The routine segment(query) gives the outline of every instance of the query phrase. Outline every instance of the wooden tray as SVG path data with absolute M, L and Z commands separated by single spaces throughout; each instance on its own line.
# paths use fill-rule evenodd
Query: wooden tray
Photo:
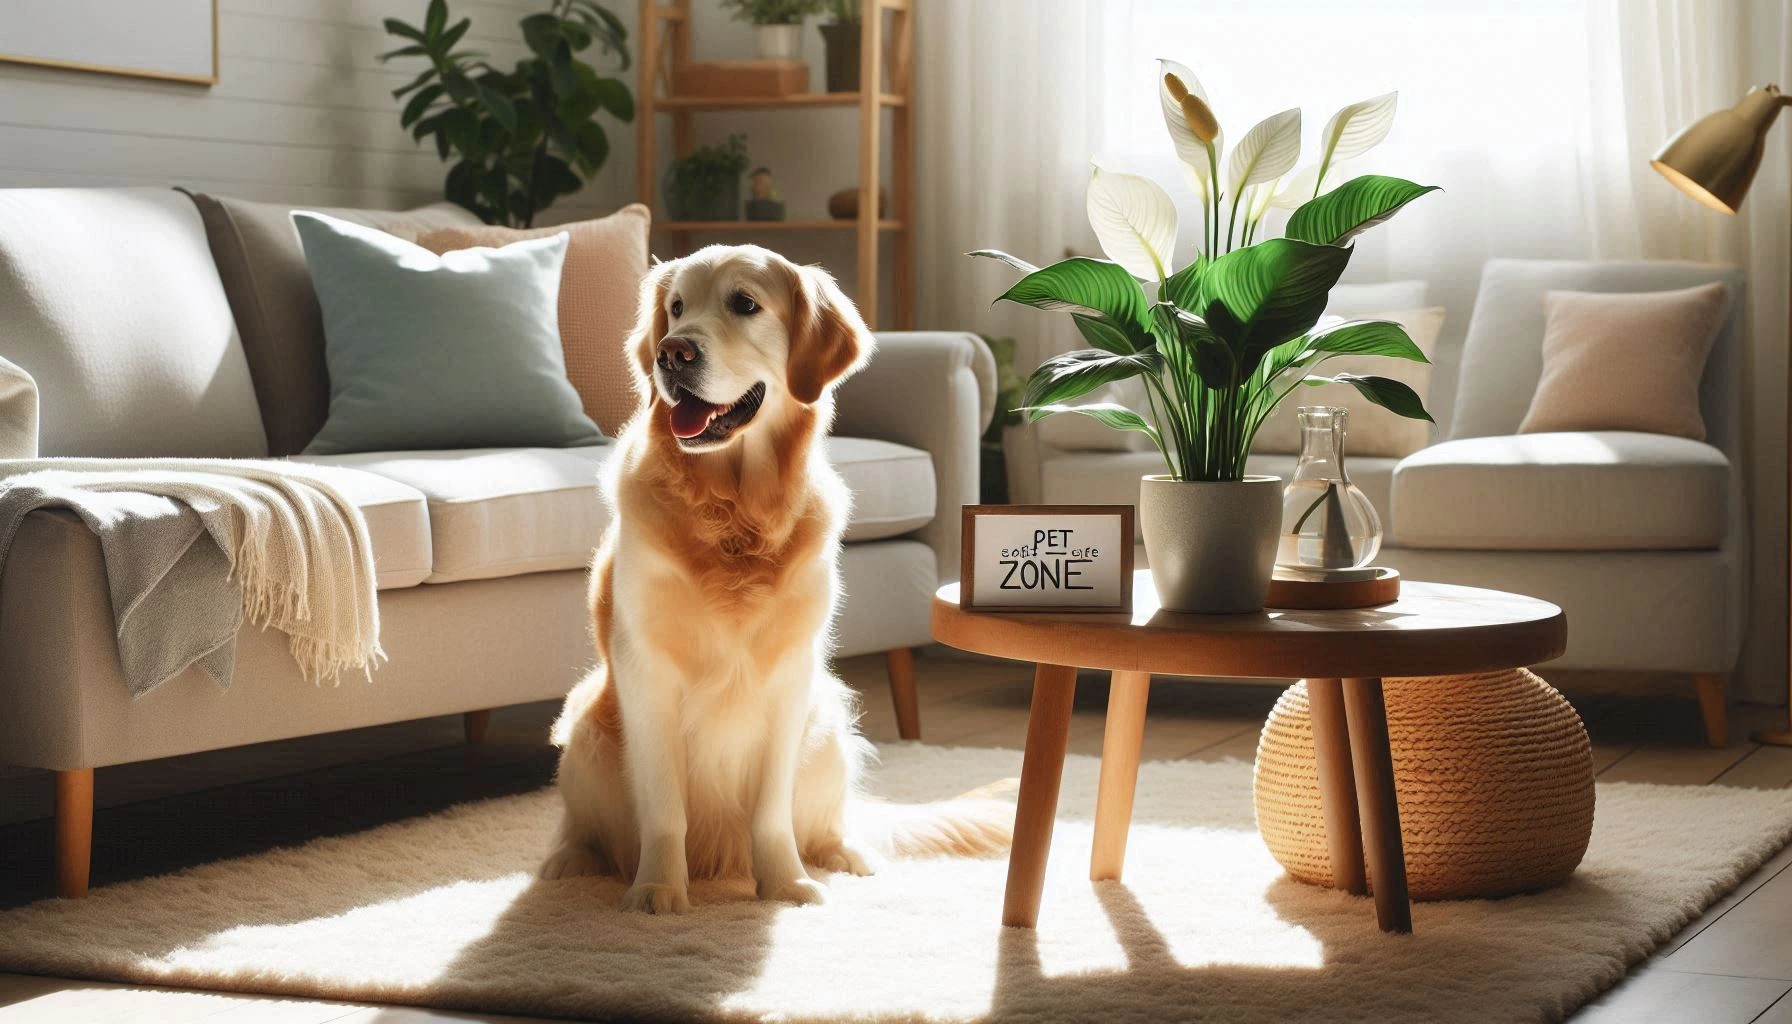
M 1400 592 L 1400 574 L 1391 568 L 1379 568 L 1375 577 L 1367 580 L 1343 582 L 1317 582 L 1272 578 L 1266 606 L 1270 608 L 1321 610 L 1364 608 L 1390 603 L 1398 599 Z
M 809 92 L 810 69 L 806 62 L 794 60 L 740 60 L 728 61 L 679 63 L 672 69 L 671 94 L 676 97 L 720 98 L 725 97 L 782 97 Z

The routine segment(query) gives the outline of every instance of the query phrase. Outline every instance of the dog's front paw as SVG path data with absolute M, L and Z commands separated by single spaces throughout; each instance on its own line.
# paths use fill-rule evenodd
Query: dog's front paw
M 878 865 L 876 856 L 868 851 L 862 850 L 849 843 L 842 843 L 837 846 L 821 851 L 815 858 L 816 866 L 826 872 L 844 872 L 859 876 L 875 875 Z
M 760 882 L 757 886 L 757 897 L 762 900 L 785 902 L 800 905 L 819 904 L 825 902 L 827 895 L 826 887 L 810 878 L 805 877 L 779 882 Z
M 622 906 L 625 911 L 635 911 L 656 914 L 680 914 L 688 912 L 690 908 L 687 887 L 680 885 L 637 883 L 628 889 L 623 898 Z
M 538 875 L 543 881 L 602 874 L 602 867 L 594 853 L 584 844 L 573 842 L 563 842 L 550 853 L 538 870 Z

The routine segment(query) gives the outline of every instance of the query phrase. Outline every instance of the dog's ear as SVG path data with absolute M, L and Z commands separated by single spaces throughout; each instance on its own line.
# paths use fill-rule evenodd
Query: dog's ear
M 876 343 L 853 302 L 845 296 L 831 276 L 818 268 L 786 265 L 791 284 L 787 388 L 798 403 L 814 404 L 828 386 L 861 367 L 870 357 Z
M 659 343 L 669 331 L 669 323 L 666 311 L 666 297 L 671 281 L 673 262 L 661 262 L 652 267 L 643 280 L 639 295 L 639 305 L 636 325 L 627 343 L 628 349 L 638 373 L 637 384 L 644 395 L 650 398 L 654 393 L 651 377 Z

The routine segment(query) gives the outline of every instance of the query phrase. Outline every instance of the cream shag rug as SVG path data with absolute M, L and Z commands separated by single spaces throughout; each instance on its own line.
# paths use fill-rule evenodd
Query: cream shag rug
M 953 1020 L 1511 1021 L 1559 1019 L 1598 993 L 1792 838 L 1792 792 L 1617 784 L 1599 787 L 1596 831 L 1586 861 L 1568 885 L 1535 896 L 1417 905 L 1414 936 L 1386 936 L 1376 930 L 1370 901 L 1289 881 L 1253 830 L 1250 764 L 1156 762 L 1143 766 L 1124 882 L 1092 884 L 1086 878 L 1098 760 L 1068 759 L 1050 873 L 1038 932 L 999 928 L 1005 861 L 941 859 L 891 863 L 874 878 L 833 877 L 827 905 L 800 909 L 753 902 L 750 884 L 702 883 L 693 888 L 694 912 L 678 918 L 620 914 L 620 883 L 590 878 L 541 883 L 530 877 L 559 813 L 551 791 L 460 806 L 434 816 L 94 891 L 84 902 L 45 902 L 0 915 L 0 969 L 253 992 L 611 1019 Z M 887 746 L 876 789 L 894 800 L 933 801 L 1018 773 L 1018 751 Z

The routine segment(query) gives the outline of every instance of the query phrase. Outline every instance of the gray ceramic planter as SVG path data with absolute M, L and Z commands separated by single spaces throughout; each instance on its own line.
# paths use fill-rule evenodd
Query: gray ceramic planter
M 1236 482 L 1176 481 L 1161 475 L 1142 478 L 1139 520 L 1154 583 L 1163 609 L 1201 613 L 1248 613 L 1263 609 L 1274 565 L 1282 512 L 1283 482 L 1275 476 L 1251 476 Z

